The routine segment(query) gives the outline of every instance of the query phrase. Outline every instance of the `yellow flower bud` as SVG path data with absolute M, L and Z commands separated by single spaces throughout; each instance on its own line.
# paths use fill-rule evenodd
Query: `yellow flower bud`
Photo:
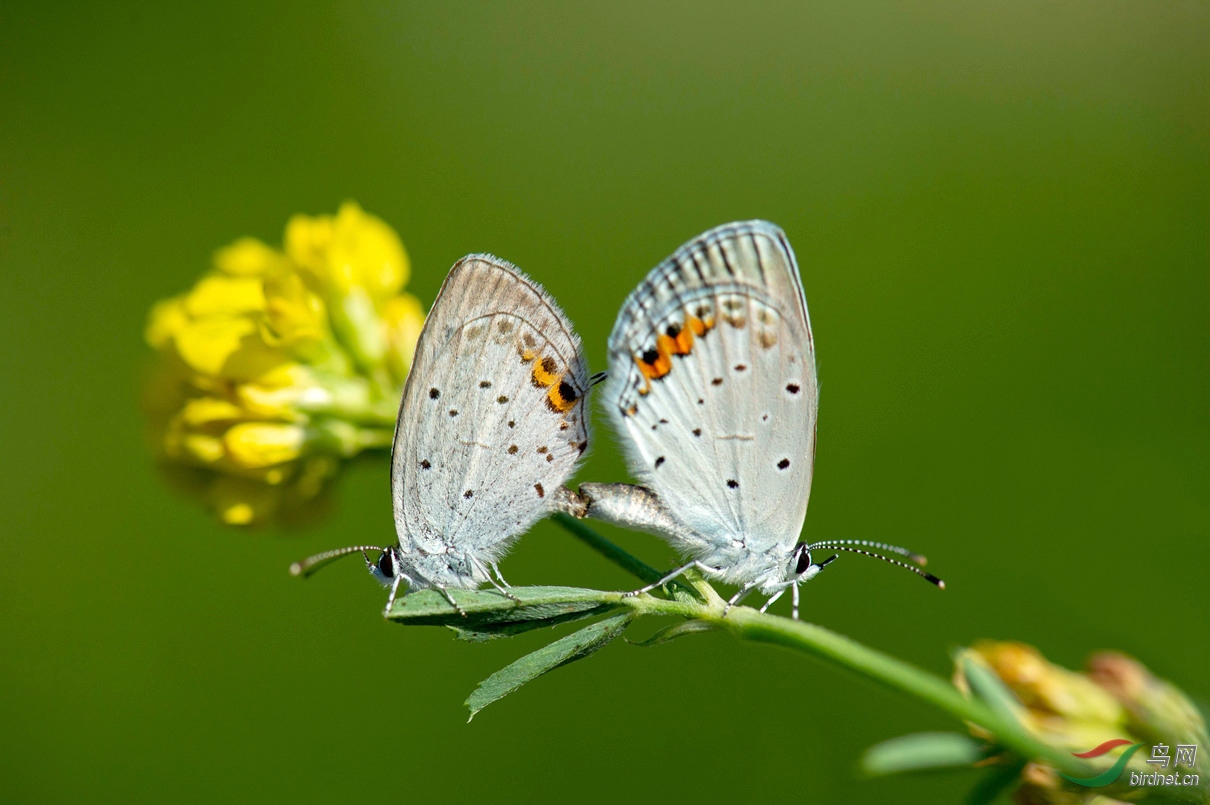
M 195 319 L 213 316 L 236 316 L 263 311 L 265 303 L 262 280 L 256 277 L 231 277 L 215 274 L 203 278 L 184 298 L 186 312 Z
M 222 460 L 225 454 L 222 440 L 216 437 L 202 433 L 184 432 L 177 433 L 166 443 L 171 456 L 193 463 L 202 465 L 213 464 Z
M 1095 683 L 1115 698 L 1129 713 L 1132 730 L 1147 738 L 1164 739 L 1185 743 L 1204 745 L 1208 743 L 1205 720 L 1196 706 L 1181 690 L 1171 683 L 1156 677 L 1137 660 L 1117 652 L 1101 652 L 1092 656 L 1088 663 L 1088 674 Z
M 255 380 L 290 363 L 292 359 L 288 353 L 271 347 L 261 340 L 256 322 L 248 318 L 218 317 L 193 321 L 176 335 L 175 344 L 181 357 L 189 367 L 200 374 L 227 378 L 234 381 Z
M 263 287 L 265 298 L 265 326 L 262 332 L 265 342 L 271 345 L 297 345 L 301 343 L 320 341 L 329 335 L 325 307 L 321 299 L 308 289 L 296 272 L 265 279 Z
M 186 311 L 182 297 L 172 297 L 155 303 L 150 313 L 148 323 L 145 330 L 145 341 L 154 348 L 159 349 L 167 345 L 189 322 L 189 316 Z
M 237 384 L 233 390 L 233 395 L 239 406 L 249 414 L 270 418 L 301 422 L 307 419 L 306 409 L 315 410 L 331 402 L 334 393 L 319 381 L 307 367 L 301 364 L 292 363 L 275 367 L 253 381 Z
M 1049 663 L 1036 648 L 1023 643 L 990 641 L 980 641 L 972 648 L 1009 687 L 1036 719 L 1044 720 L 1052 716 L 1109 724 L 1121 724 L 1124 713 L 1113 697 L 1085 676 Z
M 1023 706 L 1019 716 L 1021 723 L 1048 743 L 1074 753 L 1085 752 L 1115 738 L 1142 744 L 1161 740 L 1202 745 L 1206 740 L 1204 722 L 1194 706 L 1176 687 L 1155 678 L 1140 663 L 1117 653 L 1094 654 L 1087 673 L 1077 673 L 1048 662 L 1036 648 L 1022 643 L 982 641 L 958 655 L 985 665 L 1009 688 Z M 1127 788 L 1119 781 L 1090 799 L 1090 790 L 1067 782 L 1048 764 L 1035 760 L 1025 766 L 1013 801 L 1035 803 L 1118 802 L 1110 797 Z M 1127 768 L 1140 771 L 1147 769 L 1143 755 L 1131 759 Z M 954 682 L 964 690 L 970 689 L 958 665 Z
M 243 423 L 232 427 L 226 432 L 223 441 L 229 458 L 238 465 L 255 468 L 281 464 L 297 459 L 302 452 L 306 439 L 306 431 L 302 426 L 279 423 Z
M 226 524 L 250 524 L 271 519 L 289 520 L 318 499 L 325 484 L 354 454 L 389 446 L 400 393 L 423 320 L 423 309 L 414 297 L 398 294 L 409 273 L 408 258 L 398 237 L 385 223 L 349 202 L 334 216 L 295 216 L 286 227 L 284 252 L 253 238 L 242 238 L 214 253 L 213 268 L 186 292 L 153 305 L 145 329 L 146 342 L 160 353 L 160 368 L 147 384 L 146 407 L 161 458 L 173 481 L 190 492 L 203 494 Z
M 282 494 L 278 488 L 247 479 L 233 476 L 220 476 L 208 487 L 207 492 L 210 504 L 223 522 L 232 525 L 247 525 L 268 520 L 276 511 Z
M 354 287 L 360 287 L 377 299 L 392 296 L 406 283 L 410 272 L 410 264 L 402 243 L 392 229 L 376 217 L 365 213 L 354 202 L 345 202 L 335 217 L 296 216 L 288 223 L 285 239 L 286 253 L 332 295 L 345 295 Z
M 192 429 L 200 429 L 217 424 L 225 427 L 246 417 L 245 411 L 238 406 L 224 399 L 206 396 L 192 399 L 186 402 L 181 409 L 178 418 L 179 424 Z
M 238 240 L 232 244 L 219 250 L 214 257 L 215 268 L 224 274 L 235 277 L 266 277 L 289 271 L 291 265 L 280 252 L 254 238 L 246 237 Z

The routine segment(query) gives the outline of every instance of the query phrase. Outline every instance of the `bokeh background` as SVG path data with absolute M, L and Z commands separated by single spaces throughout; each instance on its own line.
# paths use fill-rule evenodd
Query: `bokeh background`
M 535 682 L 467 723 L 462 701 L 480 679 L 551 637 L 550 633 L 470 646 L 437 629 L 404 629 L 381 620 L 382 592 L 353 560 L 304 583 L 287 575 L 289 561 L 332 546 L 393 540 L 386 460 L 358 462 L 341 480 L 329 516 L 303 531 L 225 529 L 194 502 L 169 491 L 150 461 L 137 399 L 150 354 L 140 338 L 149 304 L 190 286 L 217 248 L 245 234 L 276 244 L 291 213 L 329 213 L 351 198 L 398 229 L 414 261 L 410 290 L 430 303 L 448 267 L 465 252 L 491 251 L 519 264 L 557 296 L 582 334 L 593 370 L 604 369 L 605 342 L 619 303 L 644 272 L 688 238 L 723 221 L 761 216 L 781 224 L 798 252 L 815 328 L 823 387 L 817 470 L 806 534 L 893 540 L 926 552 L 950 587 L 944 593 L 880 564 L 849 558 L 806 589 L 806 617 L 943 675 L 953 648 L 981 637 L 1024 639 L 1073 668 L 1098 647 L 1126 650 L 1195 695 L 1207 695 L 1210 540 L 1210 237 L 1210 14 L 1201 2 L 1098 3 L 698 4 L 211 3 L 199 8 L 6 2 L 0 13 L 0 352 L 0 511 L 0 798 L 14 802 L 289 800 L 605 800 L 952 802 L 976 779 L 972 773 L 863 781 L 855 766 L 865 746 L 907 731 L 962 728 L 922 705 L 801 657 L 711 634 L 648 650 L 622 644 Z M 539 525 L 503 564 L 509 581 L 624 588 L 634 583 L 553 525 Z M 619 480 L 625 471 L 603 426 L 581 480 Z M 670 552 L 652 537 L 609 533 L 652 564 L 669 565 Z

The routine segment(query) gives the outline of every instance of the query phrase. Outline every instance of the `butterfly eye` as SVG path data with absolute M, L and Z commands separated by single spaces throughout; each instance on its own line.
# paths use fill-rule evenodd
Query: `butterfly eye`
M 798 555 L 795 574 L 801 574 L 807 570 L 812 564 L 810 552 L 804 544 L 799 545 Z
M 384 550 L 377 564 L 380 572 L 385 578 L 393 578 L 395 575 L 395 563 L 392 555 L 392 551 L 388 550 Z

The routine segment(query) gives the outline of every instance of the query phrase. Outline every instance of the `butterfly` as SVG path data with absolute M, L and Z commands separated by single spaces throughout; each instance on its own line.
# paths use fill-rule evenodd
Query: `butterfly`
M 639 484 L 581 484 L 587 516 L 662 536 L 689 562 L 659 581 L 632 594 L 644 593 L 695 567 L 708 577 L 740 586 L 728 608 L 755 590 L 768 597 L 762 611 L 791 588 L 794 619 L 799 615 L 799 585 L 813 578 L 837 556 L 816 563 L 812 551 L 831 550 L 864 554 L 901 566 L 944 588 L 944 582 L 919 568 L 874 552 L 881 549 L 923 566 L 925 558 L 900 547 L 861 540 L 799 541 L 808 503 L 814 466 L 819 389 L 813 339 L 805 295 L 792 249 L 781 229 L 765 221 L 720 225 L 684 245 L 648 274 L 624 302 L 609 340 L 609 378 L 604 387 L 604 404 Z
M 588 445 L 589 425 L 585 399 L 591 385 L 579 339 L 565 315 L 543 288 L 509 263 L 489 255 L 470 255 L 458 261 L 448 274 L 419 337 L 413 364 L 403 391 L 392 449 L 391 492 L 398 543 L 386 547 L 354 546 L 321 553 L 291 567 L 293 574 L 306 576 L 330 560 L 361 551 L 371 574 L 390 590 L 385 612 L 389 613 L 402 584 L 409 590 L 436 589 L 455 610 L 465 615 L 450 591 L 475 589 L 487 582 L 511 598 L 497 563 L 514 541 L 537 521 L 556 510 L 583 514 L 579 498 L 563 486 L 575 471 Z M 381 552 L 375 561 L 367 551 Z

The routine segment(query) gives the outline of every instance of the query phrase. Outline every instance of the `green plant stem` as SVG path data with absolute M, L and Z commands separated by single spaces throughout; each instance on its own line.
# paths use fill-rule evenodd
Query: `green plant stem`
M 1089 775 L 1089 767 L 1069 754 L 1045 744 L 1017 723 L 997 713 L 978 700 L 967 697 L 946 680 L 817 625 L 759 612 L 749 607 L 732 607 L 724 617 L 720 608 L 681 601 L 670 601 L 646 595 L 620 600 L 643 614 L 672 615 L 706 621 L 740 639 L 773 644 L 806 654 L 928 703 L 960 719 L 990 731 L 1001 744 L 1024 757 L 1042 759 L 1061 771 L 1074 775 Z
M 1074 776 L 1088 776 L 1091 767 L 1068 753 L 1044 743 L 1011 718 L 964 694 L 946 680 L 902 661 L 874 650 L 820 626 L 760 612 L 748 607 L 732 607 L 725 615 L 721 600 L 715 595 L 705 603 L 683 600 L 669 600 L 648 595 L 619 598 L 619 602 L 643 614 L 668 615 L 704 621 L 741 639 L 776 645 L 806 654 L 928 703 L 959 719 L 976 725 L 992 733 L 1000 743 L 1022 757 L 1042 759 L 1055 768 Z M 607 558 L 649 583 L 661 575 L 579 521 L 562 515 L 557 518 L 562 525 Z

